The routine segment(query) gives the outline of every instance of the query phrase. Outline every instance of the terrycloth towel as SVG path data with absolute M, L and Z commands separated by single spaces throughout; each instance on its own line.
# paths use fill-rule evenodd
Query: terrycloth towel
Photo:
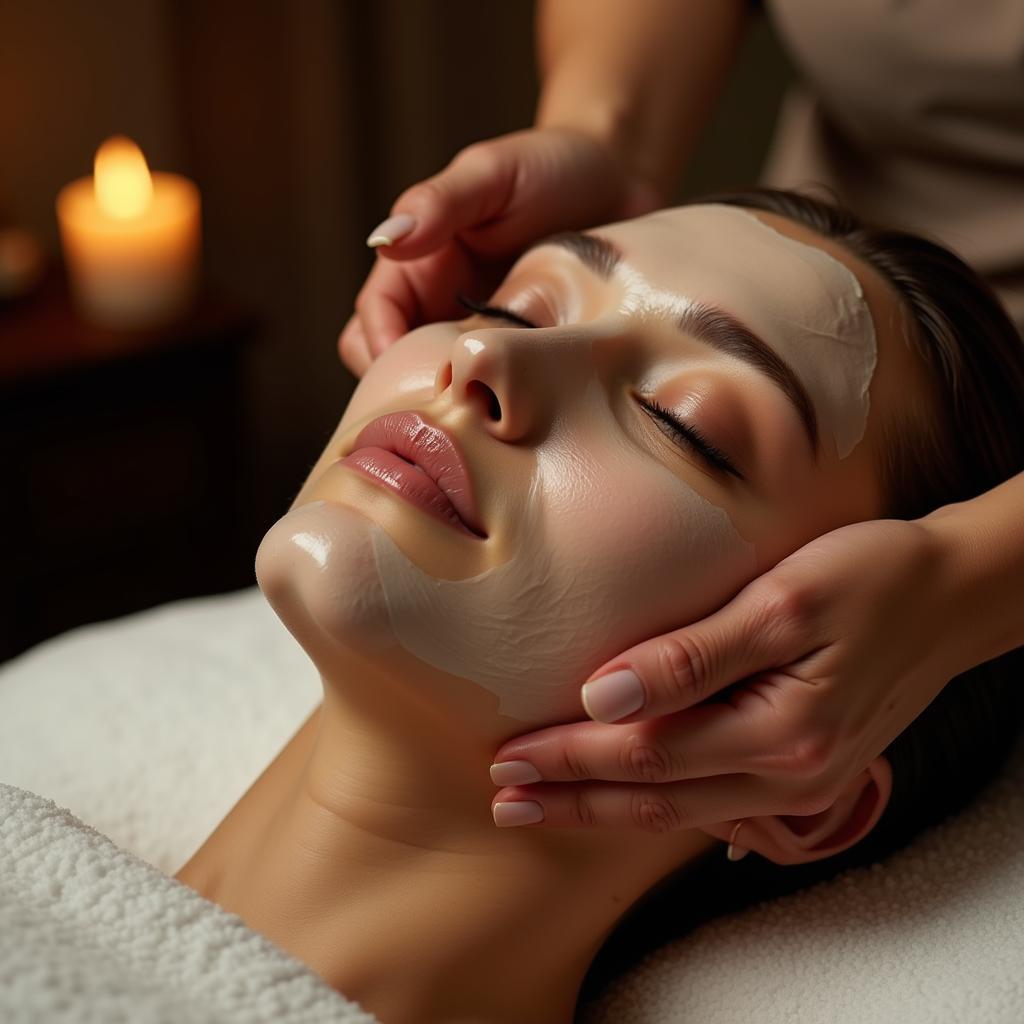
M 811 888 L 706 923 L 683 938 L 661 948 L 617 982 L 581 1020 L 581 1024 L 931 1024 L 1020 1024 L 1024 1019 L 1024 744 L 1019 744 L 1007 771 L 960 815 L 924 832 L 913 843 L 881 864 L 851 870 Z
M 1006 1024 L 1024 1021 L 1024 743 L 1005 772 L 965 813 L 925 834 L 883 865 L 850 871 L 817 887 L 710 922 L 651 956 L 581 1015 L 588 1024 Z M 0 779 L 48 796 L 168 874 L 177 871 L 320 701 L 317 673 L 254 588 L 236 594 L 177 603 L 64 635 L 0 668 Z
M 118 847 L 50 801 L 15 787 L 0 785 L 0 1020 L 7 1024 L 38 1024 L 42 1022 L 176 1024 L 258 1024 L 378 1024 L 377 1020 L 337 993 L 301 963 L 232 915 Z

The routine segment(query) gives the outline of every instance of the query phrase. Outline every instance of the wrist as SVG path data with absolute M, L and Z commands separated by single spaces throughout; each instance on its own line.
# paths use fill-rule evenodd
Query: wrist
M 997 623 L 1001 612 L 999 590 L 982 541 L 978 522 L 970 501 L 942 507 L 916 521 L 925 532 L 936 554 L 938 567 L 938 592 L 948 628 L 939 627 L 949 642 L 944 654 L 955 675 L 1004 653 L 1013 646 L 1003 642 Z
M 596 100 L 591 96 L 576 102 L 563 91 L 545 90 L 538 105 L 534 123 L 534 128 L 567 131 L 584 136 L 604 149 L 621 171 L 629 183 L 649 195 L 649 209 L 657 209 L 669 204 L 671 186 L 659 170 L 663 155 L 646 147 L 636 134 L 637 112 L 623 99 Z

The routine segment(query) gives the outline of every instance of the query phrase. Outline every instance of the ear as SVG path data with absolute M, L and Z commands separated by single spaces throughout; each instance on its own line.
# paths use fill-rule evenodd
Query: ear
M 737 837 L 737 845 L 747 848 L 780 865 L 805 863 L 833 856 L 853 846 L 870 832 L 880 818 L 888 803 L 892 789 L 892 767 L 885 757 L 878 756 L 852 780 L 830 806 L 815 814 L 803 816 L 789 815 L 766 816 L 746 819 Z

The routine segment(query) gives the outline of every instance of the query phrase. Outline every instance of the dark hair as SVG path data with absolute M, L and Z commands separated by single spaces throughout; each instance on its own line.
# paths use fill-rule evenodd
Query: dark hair
M 915 519 L 944 505 L 973 498 L 1024 470 L 1024 343 L 991 288 L 955 254 L 919 235 L 867 225 L 839 205 L 793 192 L 759 188 L 711 195 L 692 202 L 715 202 L 774 212 L 835 240 L 879 272 L 898 294 L 911 326 L 908 341 L 925 370 L 932 393 L 932 415 L 925 419 L 896 411 L 884 434 L 881 470 L 886 518 Z M 780 866 L 754 854 L 732 864 L 718 848 L 681 874 L 670 875 L 652 889 L 623 918 L 591 966 L 581 993 L 580 1006 L 609 980 L 653 948 L 688 931 L 706 919 L 825 881 L 848 869 L 874 863 L 896 852 L 921 832 L 963 809 L 1000 771 L 1014 747 L 1024 718 L 1024 647 L 955 677 L 884 753 L 893 767 L 893 790 L 883 816 L 865 838 L 839 855 L 804 865 Z

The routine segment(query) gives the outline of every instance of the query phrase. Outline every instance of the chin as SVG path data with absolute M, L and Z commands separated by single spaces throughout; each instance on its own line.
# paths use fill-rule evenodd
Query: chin
M 317 500 L 290 510 L 267 531 L 258 548 L 255 567 L 258 586 L 282 622 L 320 668 L 344 655 L 373 656 L 396 647 L 388 610 L 373 554 L 371 521 L 352 507 Z

